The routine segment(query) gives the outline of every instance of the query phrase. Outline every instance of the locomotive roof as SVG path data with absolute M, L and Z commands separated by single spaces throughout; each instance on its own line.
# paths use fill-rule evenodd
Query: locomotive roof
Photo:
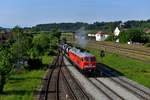
M 80 49 L 73 48 L 71 49 L 70 50 L 70 51 L 77 55 L 81 57 L 92 56 L 92 57 L 95 56 L 87 52 L 81 52 Z

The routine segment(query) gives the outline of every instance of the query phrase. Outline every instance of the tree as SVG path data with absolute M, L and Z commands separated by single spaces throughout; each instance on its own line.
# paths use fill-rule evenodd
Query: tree
M 130 41 L 131 37 L 130 39 L 130 34 L 128 32 L 124 31 L 120 33 L 119 36 L 119 42 L 122 43 L 128 43 L 126 42 Z
M 13 28 L 12 32 L 13 34 L 9 41 L 10 42 L 10 46 L 11 52 L 13 56 L 13 61 L 17 68 L 20 69 L 21 65 L 23 65 L 25 61 L 29 58 L 29 54 L 28 54 L 30 47 L 31 49 L 31 44 L 32 38 L 31 36 L 25 33 L 24 34 L 22 29 L 23 28 L 21 28 L 17 26 L 14 28 Z
M 32 42 L 33 46 L 30 53 L 31 53 L 31 55 L 33 58 L 36 57 L 38 58 L 42 55 L 48 50 L 49 46 L 49 38 L 48 34 L 43 33 L 39 33 L 41 34 L 36 34 L 38 35 L 34 36 Z
M 58 38 L 56 37 L 61 37 L 57 35 L 53 33 L 54 34 L 45 32 L 39 32 L 41 33 L 37 34 L 33 37 L 32 44 L 32 49 L 31 47 L 29 53 L 30 55 L 30 59 L 28 61 L 29 66 L 28 69 L 42 68 L 40 67 L 42 66 L 38 66 L 42 64 L 42 56 L 47 55 L 55 55 L 55 50 L 56 50 L 58 46 L 57 47 L 58 43 Z
M 7 79 L 9 74 L 11 71 L 13 67 L 11 63 L 12 55 L 11 57 L 10 51 L 6 48 L 4 48 L 1 44 L 0 49 L 0 56 L 1 54 L 0 59 L 0 93 L 3 92 L 4 84 L 6 83 L 6 79 Z
M 144 34 L 144 32 L 140 30 L 135 29 L 133 30 L 127 30 L 120 33 L 119 38 L 119 39 L 121 43 L 125 43 L 129 41 L 135 42 L 144 43 L 148 42 L 148 35 L 147 37 L 145 32 Z
M 34 36 L 32 42 L 33 47 L 30 49 L 30 52 L 31 58 L 38 58 L 43 55 L 46 54 L 50 54 L 54 53 L 53 51 L 57 49 L 58 42 L 60 37 L 60 32 L 56 31 L 52 32 L 54 33 L 44 33 L 42 32 Z
M 50 34 L 49 37 L 50 37 L 49 40 L 49 49 L 50 53 L 49 51 L 50 54 L 54 53 L 54 51 L 58 48 L 58 44 L 59 40 L 58 38 L 53 36 L 53 35 Z
M 54 29 L 53 29 L 52 33 L 51 33 L 53 37 L 55 37 L 59 40 L 61 36 L 61 32 L 57 30 L 59 29 L 56 28 Z
M 112 35 L 111 35 L 107 37 L 105 41 L 115 41 L 116 40 L 114 36 Z

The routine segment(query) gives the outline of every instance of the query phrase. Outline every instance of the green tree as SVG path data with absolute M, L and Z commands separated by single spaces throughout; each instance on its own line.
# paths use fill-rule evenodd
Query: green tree
M 59 40 L 61 36 L 61 32 L 56 28 L 54 29 L 53 29 L 51 34 L 53 34 L 51 35 L 55 37 Z
M 49 37 L 49 53 L 51 54 L 55 52 L 56 49 L 57 51 L 59 39 L 56 37 L 55 37 L 50 34 Z
M 9 74 L 11 71 L 13 67 L 11 63 L 12 55 L 11 57 L 10 51 L 6 48 L 5 48 L 2 46 L 0 46 L 0 56 L 1 54 L 0 59 L 0 93 L 4 92 L 3 91 L 4 86 L 6 82 L 7 77 L 8 79 Z
M 136 29 L 132 30 L 134 29 L 130 30 L 127 30 L 120 33 L 119 38 L 119 39 L 121 43 L 125 43 L 129 41 L 135 42 L 144 43 L 148 42 L 148 38 L 147 34 L 140 30 Z
M 33 46 L 31 50 L 31 55 L 33 59 L 33 57 L 37 57 L 37 58 L 41 56 L 48 50 L 49 46 L 49 38 L 48 34 L 43 33 L 39 33 L 41 34 L 36 34 L 38 35 L 34 36 L 32 42 Z
M 107 37 L 105 41 L 115 41 L 115 37 L 112 35 L 111 35 Z
M 11 52 L 13 56 L 13 61 L 17 68 L 19 69 L 21 66 L 22 65 L 24 65 L 24 63 L 29 57 L 29 52 L 28 54 L 30 47 L 31 49 L 31 44 L 32 38 L 31 36 L 25 33 L 24 34 L 22 29 L 23 28 L 21 28 L 17 26 L 15 28 L 14 27 L 12 31 L 13 33 L 13 34 L 10 40 L 9 39 Z
M 128 43 L 126 42 L 130 41 L 131 37 L 130 39 L 130 34 L 128 32 L 124 31 L 119 34 L 119 39 L 120 43 Z

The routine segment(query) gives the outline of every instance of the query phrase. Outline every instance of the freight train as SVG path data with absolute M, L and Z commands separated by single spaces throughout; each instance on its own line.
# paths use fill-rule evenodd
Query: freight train
M 80 49 L 70 46 L 67 44 L 63 44 L 60 46 L 64 53 L 66 57 L 70 60 L 72 60 L 70 61 L 74 63 L 72 64 L 75 64 L 78 68 L 80 70 L 83 72 L 92 72 L 96 70 L 96 57 L 90 53 L 85 51 L 83 51 Z

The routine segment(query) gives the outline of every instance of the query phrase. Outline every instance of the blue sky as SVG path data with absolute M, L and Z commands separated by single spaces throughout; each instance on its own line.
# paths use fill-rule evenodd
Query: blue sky
M 76 22 L 76 21 L 92 23 L 96 21 L 115 21 L 120 20 L 124 21 L 129 20 L 133 20 L 150 19 L 150 0 L 1 0 L 0 5 L 0 26 L 7 27 L 12 27 L 16 25 L 19 25 L 23 27 L 26 26 L 31 26 L 42 23 L 49 23 L 58 22 L 56 23 L 63 22 Z

